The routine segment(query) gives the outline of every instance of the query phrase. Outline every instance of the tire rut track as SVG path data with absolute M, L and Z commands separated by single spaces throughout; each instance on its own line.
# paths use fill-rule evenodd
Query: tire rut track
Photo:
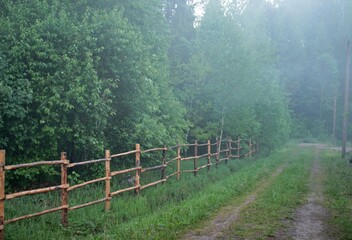
M 294 215 L 292 222 L 290 222 L 291 227 L 286 232 L 277 239 L 282 239 L 282 237 L 286 236 L 285 239 L 304 240 L 327 240 L 332 238 L 328 236 L 328 229 L 325 222 L 328 217 L 328 212 L 323 206 L 324 197 L 323 194 L 323 187 L 322 183 L 324 177 L 320 161 L 320 154 L 321 146 L 315 146 L 315 159 L 314 159 L 311 171 L 310 192 L 307 199 L 307 203 L 301 207 L 297 209 Z
M 179 239 L 191 240 L 192 239 L 202 240 L 206 240 L 221 239 L 223 235 L 226 231 L 235 221 L 239 219 L 240 214 L 241 210 L 256 200 L 258 194 L 265 190 L 274 180 L 277 176 L 281 174 L 287 165 L 287 161 L 286 163 L 277 168 L 273 174 L 267 179 L 260 181 L 254 191 L 250 193 L 240 205 L 231 205 L 223 207 L 219 210 L 215 217 L 210 220 L 206 222 L 204 227 L 193 230 L 189 232 Z

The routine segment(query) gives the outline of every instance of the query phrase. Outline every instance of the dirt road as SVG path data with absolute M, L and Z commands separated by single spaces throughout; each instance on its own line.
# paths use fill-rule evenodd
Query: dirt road
M 282 239 L 283 237 L 286 238 L 298 240 L 325 240 L 332 239 L 328 234 L 328 229 L 325 222 L 328 217 L 327 210 L 323 206 L 324 197 L 323 196 L 323 188 L 322 184 L 324 176 L 320 161 L 320 152 L 322 148 L 322 145 L 315 145 L 315 157 L 311 171 L 310 192 L 308 196 L 307 203 L 302 206 L 295 211 L 293 220 L 288 224 L 291 226 L 283 235 L 282 232 L 278 238 Z
M 320 144 L 301 144 L 300 147 L 315 147 L 315 158 L 312 165 L 310 183 L 309 189 L 310 189 L 306 203 L 302 206 L 294 211 L 293 218 L 286 221 L 287 228 L 278 231 L 274 237 L 270 237 L 269 239 L 290 239 L 303 240 L 307 239 L 314 240 L 321 240 L 332 239 L 328 234 L 328 229 L 325 224 L 328 214 L 326 210 L 323 206 L 323 188 L 322 184 L 324 176 L 320 161 L 320 151 L 327 146 Z M 221 209 L 216 216 L 207 222 L 202 224 L 203 228 L 192 230 L 180 239 L 198 239 L 202 240 L 219 239 L 227 239 L 226 234 L 231 225 L 235 223 L 239 218 L 242 210 L 247 206 L 251 204 L 256 200 L 257 196 L 267 188 L 284 169 L 286 165 L 283 165 L 276 170 L 271 176 L 270 178 L 260 182 L 255 190 L 240 204 L 227 206 Z
M 275 178 L 277 176 L 282 172 L 286 165 L 282 165 L 271 175 L 269 179 L 265 179 L 264 181 L 260 182 L 256 188 L 240 205 L 223 207 L 214 218 L 203 224 L 204 228 L 196 229 L 191 231 L 181 238 L 182 239 L 212 240 L 213 239 L 223 239 L 223 233 L 239 218 L 241 210 L 253 202 L 254 202 L 258 194 L 267 188 L 272 182 Z

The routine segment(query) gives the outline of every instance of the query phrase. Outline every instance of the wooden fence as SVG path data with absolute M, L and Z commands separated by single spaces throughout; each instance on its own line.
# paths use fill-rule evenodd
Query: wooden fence
M 198 171 L 205 168 L 209 171 L 212 165 L 218 166 L 219 163 L 223 162 L 227 163 L 228 160 L 245 156 L 250 157 L 256 152 L 255 145 L 251 140 L 246 141 L 239 139 L 235 141 L 228 139 L 221 142 L 217 140 L 213 143 L 209 140 L 205 143 L 199 143 L 196 141 L 191 144 L 181 144 L 170 147 L 155 148 L 141 151 L 140 144 L 136 144 L 134 150 L 122 153 L 115 154 L 111 154 L 109 150 L 105 150 L 105 154 L 104 158 L 80 162 L 71 163 L 66 158 L 66 152 L 61 153 L 60 160 L 46 161 L 42 161 L 24 164 L 10 165 L 5 165 L 5 150 L 0 150 L 0 240 L 4 239 L 4 228 L 6 224 L 54 212 L 61 211 L 61 222 L 63 226 L 68 226 L 68 213 L 70 211 L 96 204 L 105 202 L 105 211 L 109 211 L 110 207 L 110 202 L 112 198 L 124 192 L 133 191 L 137 194 L 142 190 L 155 185 L 166 182 L 170 178 L 174 176 L 179 180 L 181 173 L 193 172 L 196 177 Z M 34 167 L 43 165 L 61 165 L 61 183 L 60 185 L 25 191 L 7 194 L 5 194 L 5 172 L 17 169 Z M 5 219 L 5 202 L 12 199 L 28 195 L 51 192 L 57 190 L 61 190 L 61 206 L 30 214 L 9 219 Z M 71 186 L 68 182 L 68 169 L 80 166 L 100 162 L 105 163 L 105 177 L 92 180 Z M 75 189 L 98 182 L 105 182 L 105 197 L 97 200 L 74 206 L 70 206 L 68 199 L 69 193 Z M 126 188 L 111 192 L 111 179 L 116 176 L 128 173 L 134 173 L 134 185 Z M 121 157 L 130 155 L 134 155 L 135 161 L 135 166 L 131 168 L 115 171 L 111 171 L 111 161 Z M 142 155 L 151 152 L 162 152 L 161 164 L 156 166 L 143 168 L 140 163 Z M 144 185 L 140 184 L 141 173 L 152 170 L 161 170 L 161 179 Z M 194 164 L 194 169 L 181 170 L 181 161 L 191 161 L 193 160 Z M 181 157 L 181 148 L 188 148 L 191 147 L 195 150 L 192 156 Z M 166 170 L 169 165 L 176 161 L 176 171 L 166 175 Z M 171 150 L 176 150 L 176 156 L 167 160 L 166 153 Z M 198 147 L 207 147 L 207 152 L 199 156 Z M 206 157 L 207 161 L 205 165 L 198 166 L 198 160 Z M 245 141 L 249 151 L 244 154 L 241 146 Z M 227 148 L 220 149 L 225 144 Z M 212 152 L 215 147 L 216 150 Z

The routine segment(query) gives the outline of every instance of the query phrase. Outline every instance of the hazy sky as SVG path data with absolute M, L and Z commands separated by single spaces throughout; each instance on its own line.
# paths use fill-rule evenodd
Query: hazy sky
M 203 1 L 205 0 L 193 0 L 192 2 L 196 4 L 195 9 L 195 14 L 197 18 L 196 22 L 198 22 L 200 18 L 204 15 L 205 11 L 205 7 L 209 0 Z M 220 0 L 224 6 L 228 5 L 234 2 L 234 1 L 238 2 L 239 5 L 245 6 L 250 0 Z M 265 0 L 270 3 L 277 6 L 279 1 L 283 1 L 281 0 Z

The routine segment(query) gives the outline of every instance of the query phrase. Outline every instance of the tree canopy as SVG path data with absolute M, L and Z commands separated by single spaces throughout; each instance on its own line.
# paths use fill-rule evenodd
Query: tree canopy
M 13 1 L 0 1 L 0 148 L 7 150 L 7 163 L 17 163 L 48 159 L 56 159 L 60 151 L 67 151 L 69 160 L 76 161 L 101 156 L 103 149 L 110 149 L 114 152 L 129 150 L 136 141 L 147 147 L 176 144 L 182 142 L 229 136 L 256 139 L 265 153 L 280 147 L 290 138 L 291 128 L 293 136 L 331 134 L 333 98 L 342 101 L 342 81 L 344 74 L 344 49 L 346 40 L 351 39 L 352 7 L 350 0 L 323 1 L 309 0 L 254 1 L 186 0 L 92 1 L 88 0 L 68 1 L 51 0 Z M 342 120 L 342 110 L 338 107 L 338 117 Z

